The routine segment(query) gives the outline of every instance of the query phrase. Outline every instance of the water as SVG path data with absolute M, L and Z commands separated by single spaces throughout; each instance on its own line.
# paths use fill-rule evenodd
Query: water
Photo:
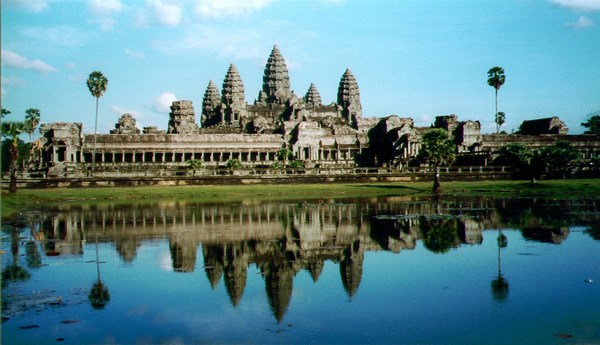
M 353 344 L 600 344 L 600 201 L 594 199 L 553 201 L 537 199 L 421 199 L 413 196 L 362 200 L 206 205 L 170 201 L 147 204 L 101 204 L 29 210 L 2 224 L 3 311 L 2 344 Z

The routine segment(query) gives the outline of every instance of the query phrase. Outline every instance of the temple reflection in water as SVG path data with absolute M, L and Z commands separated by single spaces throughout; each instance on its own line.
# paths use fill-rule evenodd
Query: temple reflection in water
M 217 287 L 222 277 L 231 303 L 235 306 L 239 305 L 246 286 L 249 266 L 256 265 L 264 280 L 267 295 L 274 317 L 281 322 L 291 301 L 294 278 L 299 271 L 306 270 L 316 284 L 327 260 L 338 264 L 341 282 L 348 296 L 352 298 L 359 288 L 363 273 L 363 262 L 366 251 L 390 251 L 395 253 L 416 248 L 418 241 L 433 253 L 444 253 L 465 244 L 472 245 L 482 244 L 484 230 L 519 229 L 525 239 L 560 244 L 569 234 L 569 226 L 598 224 L 600 207 L 597 200 L 550 203 L 543 201 L 512 199 L 443 200 L 438 202 L 414 197 L 396 197 L 343 203 L 327 202 L 275 204 L 247 203 L 232 205 L 208 205 L 173 202 L 121 206 L 112 204 L 104 204 L 81 207 L 64 206 L 58 209 L 27 213 L 23 215 L 35 238 L 40 243 L 46 255 L 83 255 L 85 242 L 113 243 L 121 259 L 128 264 L 136 259 L 138 248 L 147 240 L 168 239 L 173 271 L 192 272 L 197 268 L 199 247 L 202 247 L 203 268 L 213 289 Z M 577 216 L 570 210 L 574 208 L 578 209 Z

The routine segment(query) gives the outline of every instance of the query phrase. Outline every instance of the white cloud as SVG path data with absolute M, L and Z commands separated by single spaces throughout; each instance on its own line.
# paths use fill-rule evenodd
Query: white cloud
M 195 8 L 196 13 L 204 17 L 221 19 L 219 18 L 232 17 L 248 15 L 252 12 L 259 10 L 269 5 L 273 0 L 221 0 L 217 1 L 213 0 L 197 0 Z
M 156 112 L 163 113 L 169 113 L 170 111 L 170 107 L 172 104 L 172 102 L 177 100 L 176 96 L 173 93 L 165 92 L 158 96 L 154 102 L 154 104 L 153 108 Z
M 142 59 L 144 58 L 144 54 L 141 52 L 137 51 L 133 51 L 129 49 L 125 49 L 124 52 L 129 56 L 135 59 Z
M 590 27 L 594 25 L 594 22 L 589 18 L 585 16 L 580 16 L 576 22 L 572 22 L 567 24 L 567 25 L 577 29 L 581 29 Z
M 418 126 L 430 126 L 433 122 L 432 116 L 428 114 L 422 114 L 416 118 L 415 124 Z
M 600 0 L 551 0 L 554 4 L 574 10 L 581 11 L 600 11 Z
M 3 0 L 3 4 L 10 8 L 24 9 L 30 11 L 37 13 L 41 12 L 48 8 L 49 4 L 49 0 Z
M 181 4 L 173 1 L 163 0 L 147 0 L 147 4 L 151 7 L 155 17 L 159 23 L 169 26 L 177 26 L 181 23 L 182 19 L 182 11 Z
M 120 0 L 89 0 L 88 7 L 93 17 L 92 21 L 100 25 L 101 30 L 106 31 L 112 30 L 117 21 L 112 17 L 121 11 L 123 7 Z
M 8 67 L 12 67 L 22 69 L 31 70 L 45 74 L 58 71 L 53 67 L 46 63 L 38 59 L 31 60 L 25 57 L 13 52 L 8 50 L 2 49 L 1 52 L 1 59 L 2 63 Z
M 111 15 L 117 13 L 121 11 L 122 7 L 120 0 L 90 0 L 88 4 L 90 10 L 93 14 L 104 15 Z

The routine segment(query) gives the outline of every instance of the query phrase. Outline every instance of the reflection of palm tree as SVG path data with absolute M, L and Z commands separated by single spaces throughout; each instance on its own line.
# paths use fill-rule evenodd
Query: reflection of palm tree
M 4 287 L 10 282 L 25 281 L 29 279 L 30 275 L 28 271 L 18 265 L 19 247 L 19 232 L 17 228 L 12 229 L 11 244 L 11 252 L 13 257 L 13 261 L 12 265 L 8 265 L 2 273 L 2 287 Z
M 97 270 L 97 281 L 93 285 L 88 298 L 93 308 L 98 309 L 103 309 L 109 301 L 110 297 L 107 286 L 102 283 L 100 277 L 100 273 L 98 245 L 98 240 L 96 230 L 95 220 L 94 219 L 93 228 L 95 239 L 96 262 Z
M 501 269 L 501 248 L 507 247 L 507 239 L 505 235 L 503 235 L 500 229 L 497 240 L 498 250 L 498 277 L 491 282 L 492 294 L 494 299 L 500 301 L 504 301 L 508 296 L 509 288 L 509 284 L 507 280 L 502 276 Z

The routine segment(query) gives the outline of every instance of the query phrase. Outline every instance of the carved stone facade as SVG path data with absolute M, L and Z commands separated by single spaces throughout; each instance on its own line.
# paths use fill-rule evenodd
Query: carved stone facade
M 346 69 L 339 81 L 336 103 L 324 104 L 315 84 L 311 84 L 303 97 L 298 97 L 291 89 L 288 68 L 279 48 L 274 46 L 268 58 L 264 71 L 262 88 L 253 104 L 247 103 L 242 77 L 234 64 L 229 65 L 220 90 L 214 81 L 210 80 L 202 98 L 200 126 L 196 123 L 195 108 L 190 100 L 173 101 L 166 131 L 153 127 L 146 127 L 140 132 L 132 115 L 124 113 L 109 134 L 97 134 L 96 153 L 96 166 L 118 173 L 121 166 L 169 168 L 184 166 L 188 160 L 200 160 L 204 168 L 225 167 L 229 160 L 238 159 L 245 168 L 272 168 L 280 159 L 277 151 L 284 149 L 291 151 L 290 161 L 297 160 L 307 167 L 324 168 L 381 167 L 396 169 L 415 163 L 420 150 L 422 134 L 432 127 L 444 128 L 451 134 L 455 142 L 460 164 L 485 165 L 502 146 L 512 142 L 522 142 L 536 148 L 550 145 L 559 140 L 569 140 L 588 158 L 600 156 L 600 140 L 594 136 L 566 136 L 567 127 L 557 117 L 523 122 L 521 135 L 482 135 L 479 121 L 460 121 L 455 114 L 437 116 L 431 127 L 415 127 L 413 119 L 392 115 L 380 118 L 363 116 L 358 83 L 351 69 Z M 93 135 L 84 135 L 81 123 L 51 123 L 41 127 L 44 150 L 42 166 L 47 167 L 49 175 L 75 176 L 86 172 L 92 160 Z

